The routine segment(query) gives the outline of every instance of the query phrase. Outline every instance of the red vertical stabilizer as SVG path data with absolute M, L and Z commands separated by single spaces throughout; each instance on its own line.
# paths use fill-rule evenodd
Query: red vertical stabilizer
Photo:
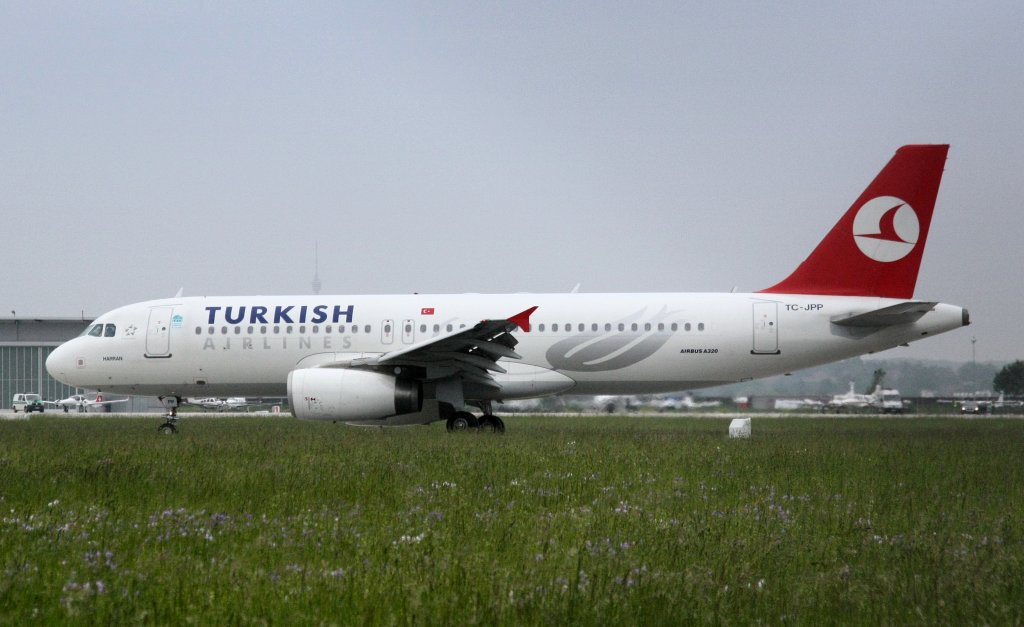
M 769 293 L 810 294 L 912 298 L 949 145 L 907 145 L 898 149 L 895 155 L 803 263 L 787 279 L 761 292 Z

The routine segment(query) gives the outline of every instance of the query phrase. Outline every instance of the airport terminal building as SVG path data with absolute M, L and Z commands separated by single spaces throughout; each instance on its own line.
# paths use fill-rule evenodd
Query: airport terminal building
M 59 400 L 78 393 L 76 389 L 56 381 L 45 370 L 45 360 L 54 348 L 67 340 L 77 336 L 88 326 L 91 321 L 78 318 L 14 318 L 0 319 L 0 409 L 10 409 L 14 393 L 36 393 L 46 400 Z
M 82 317 L 64 318 L 13 317 L 0 320 L 0 410 L 10 411 L 13 397 L 17 393 L 38 393 L 45 401 L 55 401 L 77 394 L 89 392 L 63 384 L 49 376 L 45 367 L 45 360 L 53 350 L 63 342 L 79 335 L 91 324 L 91 320 Z M 113 411 L 122 412 L 151 410 L 156 399 L 133 397 L 131 401 L 110 406 Z M 47 407 L 47 411 L 55 411 Z

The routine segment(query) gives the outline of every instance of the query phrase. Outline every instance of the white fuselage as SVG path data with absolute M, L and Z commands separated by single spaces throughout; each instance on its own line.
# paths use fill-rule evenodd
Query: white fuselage
M 521 360 L 500 359 L 508 373 L 494 375 L 505 391 L 488 391 L 485 396 L 493 400 L 570 392 L 574 394 L 630 394 L 674 391 L 754 379 L 886 349 L 963 326 L 967 316 L 961 307 L 939 304 L 913 322 L 874 328 L 838 326 L 832 320 L 906 301 L 871 297 L 817 296 L 754 293 L 738 294 L 568 294 L 192 297 L 149 301 L 115 309 L 93 322 L 104 325 L 104 333 L 84 334 L 55 349 L 46 364 L 52 376 L 74 387 L 129 394 L 172 396 L 284 396 L 289 372 L 296 369 L 389 353 L 489 319 L 502 318 L 536 305 L 528 331 L 514 331 Z

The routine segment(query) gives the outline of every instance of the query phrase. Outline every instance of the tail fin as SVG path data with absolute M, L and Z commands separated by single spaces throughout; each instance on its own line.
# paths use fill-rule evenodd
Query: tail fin
M 804 262 L 787 279 L 761 292 L 772 293 L 873 296 L 895 298 L 912 298 L 949 145 L 909 145 L 899 148 L 894 156 Z

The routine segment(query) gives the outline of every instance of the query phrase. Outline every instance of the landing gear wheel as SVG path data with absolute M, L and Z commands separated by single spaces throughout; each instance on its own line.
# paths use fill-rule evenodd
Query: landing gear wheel
M 505 426 L 502 420 L 497 416 L 488 414 L 481 417 L 479 422 L 480 424 L 480 431 L 491 433 L 505 433 Z
M 164 406 L 168 409 L 168 413 L 164 416 L 166 420 L 158 429 L 158 433 L 166 435 L 173 435 L 177 433 L 176 423 L 178 419 L 177 414 L 177 409 L 181 402 L 181 398 L 176 396 L 172 397 L 166 397 L 160 396 L 159 399 Z
M 479 427 L 479 423 L 476 417 L 471 413 L 463 411 L 459 411 L 454 414 L 447 420 L 446 427 L 449 432 L 454 432 L 471 430 L 475 430 Z

